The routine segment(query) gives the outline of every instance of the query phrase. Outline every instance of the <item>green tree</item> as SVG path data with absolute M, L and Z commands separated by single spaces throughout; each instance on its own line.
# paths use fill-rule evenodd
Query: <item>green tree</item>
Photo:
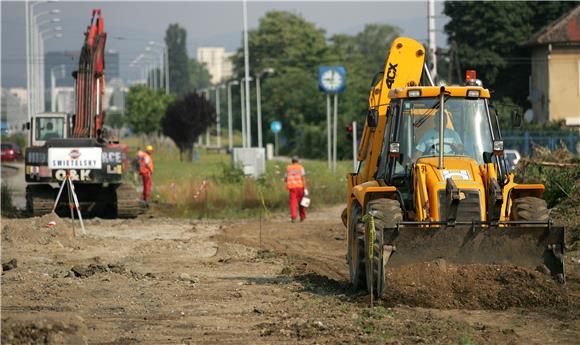
M 138 85 L 130 88 L 126 99 L 126 105 L 125 122 L 132 128 L 135 133 L 144 134 L 149 134 L 160 131 L 161 127 L 160 123 L 161 119 L 165 113 L 166 108 L 169 102 L 173 101 L 173 96 L 169 95 L 165 95 L 163 91 L 155 91 L 143 85 Z
M 211 75 L 207 69 L 206 65 L 197 61 L 196 59 L 190 59 L 189 63 L 190 83 L 192 90 L 199 90 L 211 86 Z
M 338 157 L 349 158 L 352 154 L 352 144 L 347 138 L 345 127 L 355 119 L 362 126 L 367 111 L 370 83 L 375 73 L 383 70 L 387 53 L 391 43 L 401 32 L 397 27 L 381 24 L 369 24 L 357 35 L 334 35 L 327 41 L 323 30 L 298 15 L 286 12 L 272 11 L 261 18 L 259 27 L 249 32 L 250 63 L 252 76 L 267 68 L 274 68 L 276 73 L 262 80 L 262 111 L 265 142 L 273 142 L 273 134 L 267 130 L 270 122 L 278 119 L 283 125 L 280 140 L 282 154 L 297 154 L 303 157 L 321 158 L 326 156 L 326 97 L 318 88 L 318 70 L 320 66 L 331 65 L 342 65 L 347 69 L 346 90 L 339 95 L 338 146 Z M 244 76 L 244 60 L 243 51 L 241 48 L 234 57 L 235 74 L 238 79 Z M 252 109 L 255 109 L 254 87 L 252 86 Z M 239 104 L 238 92 L 233 94 L 236 98 L 235 104 Z M 257 128 L 255 121 L 251 128 Z M 254 129 L 251 134 L 257 135 Z
M 264 134 L 264 142 L 273 142 L 273 134 L 267 130 L 270 122 L 274 120 L 280 120 L 283 124 L 283 130 L 281 134 L 281 142 L 287 141 L 288 145 L 281 148 L 281 153 L 297 153 L 304 156 L 308 153 L 297 152 L 297 146 L 294 140 L 299 140 L 298 133 L 300 124 L 313 123 L 318 125 L 325 113 L 325 103 L 323 95 L 318 90 L 317 78 L 318 74 L 318 68 L 321 64 L 325 55 L 326 47 L 324 31 L 298 15 L 287 12 L 271 11 L 261 18 L 258 29 L 249 31 L 250 64 L 251 68 L 250 74 L 254 79 L 256 75 L 267 68 L 275 69 L 275 74 L 262 79 L 262 110 Z M 244 59 L 243 50 L 241 47 L 233 58 L 235 78 L 239 79 L 244 76 Z M 254 84 L 252 83 L 251 102 L 253 111 L 255 111 L 255 99 Z M 257 124 L 253 121 L 252 125 L 253 143 L 256 143 L 256 129 Z M 235 104 L 239 104 L 239 91 L 234 94 L 236 98 Z M 235 117 L 239 129 L 239 116 Z M 255 115 L 251 118 L 255 122 Z
M 496 91 L 496 98 L 508 97 L 520 105 L 524 105 L 528 92 L 528 79 L 531 69 L 530 49 L 524 45 L 533 34 L 577 5 L 575 2 L 550 2 L 490 1 L 485 3 L 475 2 L 446 1 L 444 7 L 444 13 L 452 19 L 445 25 L 445 30 L 448 35 L 449 43 L 455 42 L 462 72 L 467 69 L 476 69 L 479 77 L 486 86 Z
M 171 24 L 166 31 L 165 39 L 165 43 L 167 47 L 169 67 L 170 91 L 178 95 L 185 95 L 190 89 L 190 85 L 189 60 L 186 47 L 186 39 L 187 35 L 186 30 L 181 27 L 177 24 Z

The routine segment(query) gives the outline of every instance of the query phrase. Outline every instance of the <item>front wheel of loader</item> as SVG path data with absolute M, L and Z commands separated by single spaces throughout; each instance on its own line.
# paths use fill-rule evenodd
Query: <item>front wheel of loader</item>
M 364 289 L 366 282 L 365 272 L 364 235 L 364 225 L 360 222 L 361 212 L 361 207 L 357 202 L 353 202 L 348 220 L 347 234 L 348 240 L 348 247 L 347 258 L 351 283 L 355 289 Z
M 549 221 L 549 212 L 546 201 L 540 198 L 528 196 L 513 199 L 511 208 L 511 212 L 510 216 L 511 220 L 518 221 Z
M 370 293 L 372 288 L 373 294 L 379 298 L 382 296 L 385 286 L 385 274 L 383 260 L 384 255 L 387 262 L 391 252 L 384 252 L 383 233 L 382 229 L 387 228 L 395 227 L 397 223 L 403 220 L 402 212 L 398 201 L 392 199 L 382 198 L 370 201 L 367 206 L 366 214 L 372 214 L 374 221 L 374 234 L 371 234 L 371 224 L 369 215 L 366 217 L 365 226 L 365 258 L 366 256 L 365 265 L 366 271 L 367 289 Z M 372 250 L 371 247 L 371 236 L 372 238 Z

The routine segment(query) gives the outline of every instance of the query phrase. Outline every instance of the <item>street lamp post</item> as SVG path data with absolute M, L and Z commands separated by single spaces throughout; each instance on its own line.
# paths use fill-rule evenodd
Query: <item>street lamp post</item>
M 217 142 L 218 152 L 221 147 L 221 118 L 220 114 L 221 112 L 220 93 L 220 89 L 226 88 L 224 87 L 226 86 L 222 84 L 217 86 L 216 87 L 216 97 L 215 101 L 216 105 L 216 118 L 217 116 L 216 126 Z
M 56 23 L 60 22 L 60 18 L 53 18 L 37 23 L 37 19 L 43 16 L 56 14 L 60 13 L 60 10 L 55 9 L 34 14 L 34 6 L 42 3 L 31 4 L 29 16 L 31 16 L 29 23 L 31 27 L 29 31 L 30 36 L 29 41 L 30 47 L 29 51 L 30 71 L 31 73 L 30 78 L 31 87 L 29 91 L 31 98 L 31 107 L 32 113 L 37 113 L 44 108 L 44 93 L 43 95 L 44 86 L 43 79 L 40 73 L 42 73 L 40 52 L 39 28 L 44 25 L 51 23 Z
M 247 147 L 251 147 L 251 124 L 250 119 L 251 115 L 250 104 L 250 81 L 251 81 L 249 73 L 250 73 L 249 55 L 248 40 L 248 31 L 247 8 L 247 1 L 243 0 L 243 21 L 244 33 L 243 37 L 244 43 L 244 69 L 245 79 L 244 77 L 245 85 L 245 104 L 247 124 L 246 123 L 247 135 Z
M 243 94 L 245 106 L 244 108 L 245 120 L 245 124 L 243 121 L 243 128 L 245 128 L 245 147 L 252 148 L 251 129 L 251 110 L 249 106 L 250 99 L 250 94 L 249 89 L 245 88 L 251 88 L 251 82 L 254 79 L 250 77 L 248 78 L 243 78 L 242 80 L 244 84 L 244 92 Z
M 244 77 L 240 82 L 240 89 L 241 111 L 241 118 L 242 140 L 242 147 L 246 147 L 247 146 L 246 139 L 246 133 L 247 135 L 245 123 L 246 122 L 245 113 L 245 96 Z
M 150 47 L 155 46 L 161 48 L 158 52 L 160 53 L 160 62 L 163 66 L 163 77 L 160 81 L 160 85 L 164 84 L 166 94 L 169 94 L 169 70 L 168 59 L 167 46 L 163 44 L 159 43 L 155 41 L 149 41 L 148 43 Z
M 232 97 L 231 86 L 234 85 L 240 85 L 239 81 L 235 80 L 227 83 L 227 87 L 228 107 L 228 149 L 231 151 L 233 148 L 233 137 L 232 132 L 233 128 L 232 119 Z
M 30 122 L 32 114 L 35 112 L 34 107 L 36 103 L 35 99 L 36 95 L 33 91 L 35 84 L 34 77 L 35 73 L 33 64 L 32 32 L 33 34 L 32 26 L 35 19 L 39 16 L 49 14 L 56 14 L 61 11 L 57 10 L 47 11 L 34 15 L 34 8 L 38 5 L 46 3 L 48 1 L 40 1 L 35 3 L 29 4 L 28 0 L 25 1 L 25 6 L 26 46 L 26 59 L 27 81 L 27 102 L 28 122 Z
M 210 87 L 212 88 L 206 88 L 201 90 L 202 94 L 207 101 L 209 102 L 210 100 L 210 91 L 214 91 L 214 87 Z M 210 131 L 209 127 L 206 131 L 206 148 L 209 148 L 210 146 Z
M 40 110 L 44 111 L 46 106 L 45 105 L 45 77 L 44 46 L 44 41 L 49 39 L 60 38 L 62 37 L 62 34 L 58 31 L 62 31 L 62 27 L 58 26 L 56 27 L 50 28 L 40 31 L 39 34 L 40 39 L 38 43 L 39 43 L 39 69 L 38 74 L 40 82 L 39 85 L 40 86 L 38 91 Z M 48 35 L 44 35 L 48 33 Z
M 130 66 L 128 67 L 132 68 L 136 68 L 139 72 L 139 78 L 142 80 L 144 80 L 144 72 L 141 65 L 138 65 L 138 62 L 134 61 L 128 65 Z
M 146 52 L 157 53 L 158 53 L 159 61 L 159 65 L 157 65 L 157 60 L 153 58 L 154 62 L 155 66 L 156 66 L 154 70 L 154 76 L 156 88 L 157 89 L 161 88 L 162 84 L 163 84 L 162 71 L 163 60 L 163 55 L 164 49 L 157 50 L 153 49 L 154 47 L 152 46 L 156 43 L 154 41 L 150 41 L 148 46 L 145 48 Z M 159 70 L 159 76 L 157 73 L 158 68 Z
M 268 68 L 259 73 L 256 77 L 256 84 L 257 106 L 257 115 L 258 137 L 258 147 L 263 149 L 262 128 L 262 124 L 261 103 L 261 86 L 260 82 L 261 78 L 267 74 L 271 74 L 275 72 L 273 68 Z
M 50 69 L 51 79 L 51 109 L 52 113 L 57 111 L 56 102 L 56 81 L 55 70 L 59 68 L 62 72 L 60 73 L 61 77 L 61 79 L 65 72 L 65 65 L 57 65 L 59 66 L 55 66 Z

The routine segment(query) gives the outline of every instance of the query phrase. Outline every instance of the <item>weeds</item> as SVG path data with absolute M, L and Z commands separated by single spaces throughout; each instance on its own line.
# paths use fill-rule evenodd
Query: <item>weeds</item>
M 3 183 L 1 186 L 0 195 L 1 211 L 3 216 L 7 216 L 9 217 L 14 215 L 16 211 L 16 209 L 13 204 L 12 195 L 12 189 L 7 185 Z
M 544 198 L 552 210 L 552 217 L 566 227 L 571 236 L 572 240 L 580 240 L 580 159 L 576 157 L 565 148 L 561 148 L 553 152 L 541 147 L 537 147 L 534 151 L 534 156 L 530 159 L 526 159 L 518 166 L 517 175 L 517 182 L 530 183 L 541 183 L 545 184 Z M 564 163 L 566 166 L 560 167 L 546 166 L 545 162 L 552 163 Z
M 284 176 L 287 162 L 275 161 L 268 161 L 266 173 L 258 179 L 244 176 L 241 168 L 232 165 L 227 155 L 204 155 L 197 163 L 180 162 L 162 158 L 156 162 L 155 188 L 153 192 L 159 194 L 161 203 L 166 205 L 158 210 L 170 216 L 201 218 L 220 218 L 225 217 L 236 218 L 259 217 L 268 218 L 272 211 L 285 210 L 288 206 L 288 193 L 285 187 Z M 305 167 L 312 208 L 328 205 L 343 203 L 346 187 L 346 173 L 351 165 L 347 162 L 339 162 L 339 172 L 333 174 L 327 167 L 325 162 L 315 161 L 303 162 Z

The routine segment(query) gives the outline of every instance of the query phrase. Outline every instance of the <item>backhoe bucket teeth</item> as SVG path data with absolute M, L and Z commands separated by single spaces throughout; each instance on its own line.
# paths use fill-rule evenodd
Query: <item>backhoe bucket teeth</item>
M 534 226 L 476 227 L 467 225 L 455 226 L 427 227 L 418 225 L 416 226 L 399 226 L 399 228 L 387 228 L 383 230 L 383 244 L 395 246 L 395 250 L 388 262 L 388 266 L 399 266 L 438 259 L 444 259 L 455 264 L 510 264 L 544 271 L 548 270 L 560 282 L 564 283 L 564 227 Z

